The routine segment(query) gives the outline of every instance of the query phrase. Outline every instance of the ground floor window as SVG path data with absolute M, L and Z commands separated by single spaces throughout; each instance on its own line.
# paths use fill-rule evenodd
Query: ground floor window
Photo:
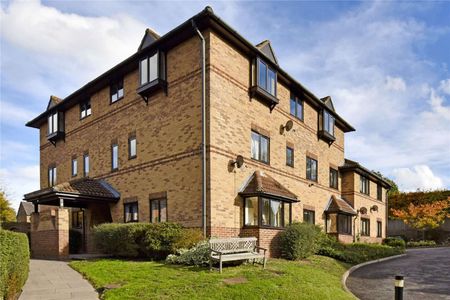
M 166 198 L 162 198 L 160 199 L 151 199 L 150 202 L 150 212 L 151 220 L 149 220 L 153 223 L 166 222 L 167 220 L 167 200 Z
M 315 211 L 309 210 L 304 209 L 303 212 L 303 222 L 311 224 L 315 224 Z
M 365 236 L 369 236 L 370 234 L 370 220 L 368 219 L 363 219 L 365 218 L 361 219 L 361 235 Z
M 280 200 L 263 197 L 248 197 L 244 199 L 244 224 L 247 226 L 257 226 L 261 225 L 263 227 L 284 227 L 291 223 L 291 203 Z
M 352 217 L 351 215 L 339 214 L 337 215 L 338 223 L 338 233 L 343 234 L 352 234 Z
M 377 221 L 377 237 L 382 237 L 382 223 L 381 221 Z
M 72 228 L 82 228 L 83 222 L 83 211 L 73 211 L 72 214 Z
M 138 203 L 136 202 L 132 202 L 134 203 L 125 203 L 124 206 L 124 221 L 127 222 L 138 222 Z

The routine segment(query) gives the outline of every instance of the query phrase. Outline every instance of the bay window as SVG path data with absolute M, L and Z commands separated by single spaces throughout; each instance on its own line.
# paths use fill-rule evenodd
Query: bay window
M 61 112 L 55 111 L 57 112 L 50 113 L 48 117 L 48 122 L 47 139 L 56 146 L 56 140 L 57 140 L 64 137 L 64 116 L 63 112 Z
M 255 197 L 248 197 L 244 198 L 244 225 L 247 226 L 273 227 L 278 228 L 283 228 L 291 223 L 291 203 L 276 199 L 265 197 L 253 196 Z
M 276 72 L 265 63 L 265 62 L 258 58 L 257 61 L 257 82 L 259 87 L 260 87 L 271 95 L 276 97 L 276 87 L 277 79 Z
M 328 111 L 324 110 L 323 113 L 323 127 L 324 131 L 325 131 L 332 136 L 334 136 L 334 126 L 335 120 L 334 118 Z
M 337 214 L 337 228 L 338 233 L 343 234 L 352 234 L 352 216 L 350 215 L 341 214 Z

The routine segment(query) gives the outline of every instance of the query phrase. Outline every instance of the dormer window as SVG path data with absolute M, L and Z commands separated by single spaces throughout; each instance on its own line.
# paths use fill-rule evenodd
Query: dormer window
M 252 79 L 253 85 L 250 90 L 251 96 L 256 97 L 268 103 L 271 110 L 278 104 L 277 93 L 277 74 L 275 70 L 267 63 L 260 58 L 256 58 L 253 65 L 253 70 Z
M 121 79 L 115 82 L 116 83 L 111 84 L 110 89 L 110 102 L 113 103 L 123 98 L 124 96 L 123 79 Z
M 163 87 L 165 89 L 166 85 L 165 80 L 165 57 L 164 53 L 160 51 L 156 51 L 150 55 L 141 59 L 139 66 L 140 82 L 140 86 L 137 91 L 144 99 L 147 103 L 150 95 L 159 88 Z
M 80 103 L 80 119 L 82 119 L 86 117 L 91 115 L 91 105 L 90 100 L 83 101 L 85 102 Z
M 319 137 L 326 141 L 326 142 L 330 144 L 334 142 L 335 141 L 334 130 L 335 119 L 333 115 L 328 111 L 324 109 L 320 115 L 319 122 Z
M 56 112 L 51 114 L 50 114 L 48 118 L 48 135 L 50 135 L 56 133 L 57 133 L 58 129 L 58 112 Z
M 62 112 L 60 112 L 56 111 L 49 114 L 48 119 L 48 130 L 47 139 L 52 143 L 55 145 L 57 139 L 65 137 L 64 136 L 64 116 Z

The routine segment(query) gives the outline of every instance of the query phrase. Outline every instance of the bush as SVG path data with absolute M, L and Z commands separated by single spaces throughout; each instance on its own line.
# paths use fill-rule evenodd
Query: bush
M 69 252 L 72 254 L 79 253 L 80 249 L 82 245 L 82 235 L 79 231 L 71 229 L 69 231 Z
M 311 224 L 303 223 L 293 223 L 287 227 L 284 231 L 280 233 L 280 237 L 281 253 L 282 257 L 290 260 L 294 260 L 303 259 L 308 257 L 316 253 L 319 249 L 322 243 L 326 242 L 325 241 L 321 233 L 320 227 Z
M 407 246 L 410 247 L 431 247 L 436 246 L 436 242 L 432 240 L 422 240 L 420 241 L 411 241 L 407 243 Z
M 189 265 L 200 266 L 205 266 L 209 264 L 209 241 L 201 241 L 193 247 L 189 249 L 181 249 L 177 251 L 177 255 L 172 254 L 166 257 L 166 263 L 177 264 Z
M 199 231 L 194 229 L 184 229 L 178 224 L 165 222 L 163 223 L 153 223 L 101 224 L 94 229 L 94 238 L 97 248 L 104 253 L 119 257 L 137 258 L 164 259 L 169 254 L 173 254 L 179 249 L 192 247 L 201 240 Z
M 389 246 L 394 247 L 405 248 L 406 244 L 404 240 L 402 238 L 392 237 L 388 237 L 383 240 L 383 244 Z
M 30 258 L 28 239 L 26 234 L 13 232 L 0 229 L 0 299 L 15 299 L 25 283 L 28 276 L 29 266 L 29 256 Z

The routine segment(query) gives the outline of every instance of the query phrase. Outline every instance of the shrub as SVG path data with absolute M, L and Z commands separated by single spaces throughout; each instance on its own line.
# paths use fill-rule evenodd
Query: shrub
M 205 240 L 198 243 L 193 247 L 189 249 L 181 249 L 177 251 L 177 255 L 172 254 L 166 257 L 166 263 L 177 264 L 189 265 L 200 266 L 205 266 L 209 264 L 209 242 Z
M 82 235 L 79 231 L 71 229 L 69 231 L 69 252 L 72 253 L 78 253 L 80 250 L 82 243 Z
M 176 242 L 180 240 L 182 236 L 182 229 L 181 225 L 173 223 L 166 222 L 162 223 L 156 223 L 146 229 L 144 242 L 145 250 L 148 257 L 159 259 L 165 258 L 168 254 L 175 253 L 176 250 L 175 247 Z
M 436 242 L 432 240 L 422 240 L 420 241 L 411 241 L 407 243 L 407 246 L 410 247 L 431 247 L 436 246 Z
M 0 229 L 0 299 L 15 299 L 23 286 L 28 276 L 29 266 L 29 256 L 30 258 L 28 239 L 26 235 L 22 233 L 18 233 Z
M 198 244 L 198 243 L 204 239 L 202 231 L 198 229 L 192 228 L 184 228 L 186 229 L 182 229 L 182 234 L 180 238 L 174 244 L 174 248 L 175 250 L 184 249 L 189 249 L 193 247 Z
M 322 240 L 321 230 L 320 227 L 311 224 L 303 223 L 293 223 L 287 227 L 284 231 L 280 233 L 280 237 L 281 253 L 282 257 L 291 260 L 295 260 L 307 258 L 317 252 L 320 247 L 320 243 Z
M 383 244 L 389 246 L 394 247 L 405 248 L 406 244 L 404 240 L 402 238 L 392 237 L 388 237 L 383 240 Z

